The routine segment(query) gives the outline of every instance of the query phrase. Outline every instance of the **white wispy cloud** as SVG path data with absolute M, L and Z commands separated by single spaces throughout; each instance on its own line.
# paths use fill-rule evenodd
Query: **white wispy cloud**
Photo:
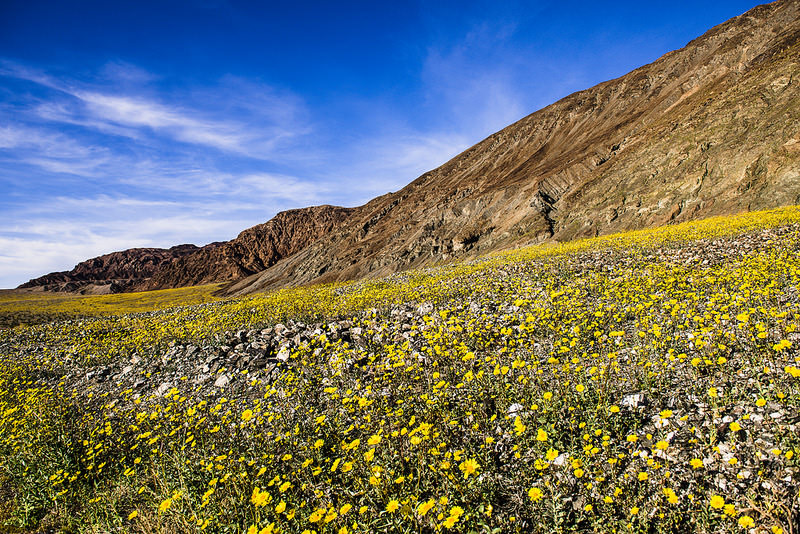
M 146 127 L 184 142 L 205 145 L 219 149 L 238 152 L 245 151 L 245 147 L 252 141 L 247 135 L 239 133 L 241 124 L 195 119 L 188 113 L 141 98 L 118 96 L 89 92 L 78 92 L 74 94 L 86 104 L 88 113 L 94 118 L 125 126 Z
M 280 144 L 311 132 L 304 101 L 295 94 L 231 76 L 223 77 L 216 86 L 193 90 L 182 90 L 158 96 L 148 85 L 156 76 L 126 63 L 108 63 L 95 83 L 56 77 L 40 70 L 7 61 L 0 62 L 0 76 L 25 80 L 54 91 L 61 97 L 37 103 L 32 109 L 40 119 L 83 126 L 100 132 L 140 139 L 155 134 L 184 143 L 203 146 L 258 159 L 272 159 Z
M 108 121 L 90 116 L 82 111 L 80 102 L 76 99 L 52 101 L 42 102 L 31 107 L 31 114 L 46 124 L 56 125 L 63 124 L 78 126 L 94 132 L 141 141 L 145 140 L 146 135 L 135 127 L 113 123 Z
M 31 97 L 11 105 L 0 101 L 0 162 L 14 173 L 0 176 L 0 187 L 9 188 L 8 214 L 0 228 L 0 287 L 10 287 L 51 271 L 69 269 L 80 261 L 112 251 L 145 246 L 166 247 L 185 242 L 199 244 L 230 239 L 249 226 L 264 222 L 282 210 L 326 203 L 354 206 L 402 187 L 421 174 L 442 164 L 475 142 L 515 111 L 516 97 L 503 78 L 490 84 L 494 72 L 490 69 L 471 79 L 466 65 L 469 49 L 431 51 L 422 74 L 429 105 L 447 107 L 442 119 L 414 125 L 392 102 L 365 100 L 357 117 L 372 117 L 369 125 L 361 118 L 343 140 L 341 128 L 325 116 L 316 116 L 300 96 L 255 80 L 225 75 L 213 85 L 176 88 L 159 85 L 160 76 L 124 62 L 110 62 L 92 76 L 58 74 L 0 60 L 0 76 L 29 84 Z M 478 122 L 465 119 L 454 120 L 466 112 Z
M 7 125 L 0 128 L 0 148 L 21 148 L 30 149 L 40 153 L 46 153 L 52 157 L 63 158 L 80 158 L 90 157 L 97 148 L 89 147 L 80 144 L 66 135 L 41 129 L 15 125 Z
M 405 131 L 398 135 L 378 135 L 359 144 L 357 150 L 353 151 L 350 164 L 345 168 L 339 169 L 328 179 L 346 185 L 349 205 L 361 204 L 379 195 L 392 191 L 397 191 L 424 173 L 445 163 L 470 145 L 466 136 L 445 132 L 434 132 L 427 134 Z
M 113 60 L 108 62 L 100 69 L 99 78 L 118 87 L 121 84 L 139 86 L 150 83 L 159 79 L 160 77 L 154 73 L 141 68 L 128 62 L 120 60 Z
M 41 85 L 54 88 L 58 85 L 55 79 L 42 70 L 22 63 L 5 58 L 0 58 L 0 76 L 5 77 L 21 79 L 29 81 Z
M 300 207 L 323 202 L 332 192 L 333 184 L 329 184 L 317 182 L 300 180 L 292 176 L 263 173 L 256 173 L 235 178 L 235 188 L 231 193 L 246 198 L 257 198 L 265 200 L 282 200 L 288 203 L 293 203 Z
M 13 150 L 13 159 L 19 163 L 36 166 L 51 172 L 84 175 L 94 174 L 98 168 L 107 163 L 111 156 L 110 151 L 104 147 L 96 145 L 83 143 L 67 135 L 49 130 L 17 125 L 8 125 L 0 128 L 0 151 L 8 152 Z
M 529 69 L 507 59 L 505 42 L 515 31 L 514 24 L 500 23 L 492 25 L 484 23 L 471 28 L 460 40 L 429 48 L 422 69 L 421 77 L 429 106 L 435 106 L 440 113 L 441 118 L 454 124 L 454 128 L 464 133 L 484 137 L 523 117 L 529 110 L 518 79 L 519 73 Z

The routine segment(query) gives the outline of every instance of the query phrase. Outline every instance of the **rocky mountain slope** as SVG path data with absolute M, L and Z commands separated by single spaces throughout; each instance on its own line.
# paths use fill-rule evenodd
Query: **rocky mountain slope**
M 800 203 L 800 100 L 797 88 L 800 71 L 800 4 L 793 0 L 782 0 L 755 8 L 712 29 L 688 45 L 626 75 L 569 96 L 508 126 L 397 192 L 380 197 L 354 210 L 348 222 L 312 245 L 266 270 L 228 287 L 228 294 L 242 294 L 281 286 L 379 276 L 397 271 L 529 242 L 571 239 L 707 216 Z
M 32 280 L 18 287 L 43 290 L 88 293 L 109 293 L 170 288 L 240 279 L 266 269 L 281 259 L 299 251 L 346 220 L 352 209 L 324 205 L 314 207 L 283 211 L 267 222 L 245 230 L 236 238 L 227 242 L 215 242 L 200 248 L 193 245 L 182 245 L 168 249 L 132 249 L 116 252 L 80 263 L 71 271 L 52 273 Z
M 250 228 L 240 233 L 238 237 L 231 241 L 209 245 L 157 271 L 151 279 L 141 285 L 138 289 L 160 289 L 240 279 L 261 271 L 273 265 L 283 258 L 294 254 L 333 230 L 346 220 L 352 210 L 348 208 L 324 205 L 281 212 L 267 222 Z
M 36 289 L 55 292 L 77 292 L 87 294 L 101 294 L 128 291 L 152 276 L 157 270 L 187 255 L 200 250 L 195 245 L 185 244 L 166 249 L 154 248 L 133 248 L 104 255 L 81 262 L 70 271 L 54 272 L 29 281 L 21 285 L 18 289 Z

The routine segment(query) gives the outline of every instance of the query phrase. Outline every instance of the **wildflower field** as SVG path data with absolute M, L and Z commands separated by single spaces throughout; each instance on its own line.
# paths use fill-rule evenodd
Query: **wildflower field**
M 183 305 L 197 304 L 219 300 L 212 295 L 219 287 L 218 283 L 209 285 L 145 292 L 112 294 L 100 296 L 84 296 L 65 293 L 59 294 L 20 290 L 0 290 L 0 328 L 37 324 L 76 317 L 87 317 L 148 311 Z
M 49 304 L 67 320 L 0 330 L 0 532 L 337 532 L 754 532 L 800 532 L 800 285 L 800 208 L 793 207 L 560 244 L 518 249 L 467 262 L 350 283 L 283 290 L 247 298 L 197 301 L 165 309 L 139 294 L 138 314 L 109 304 L 101 314 L 89 313 L 95 297 Z M 185 291 L 194 299 L 205 290 Z

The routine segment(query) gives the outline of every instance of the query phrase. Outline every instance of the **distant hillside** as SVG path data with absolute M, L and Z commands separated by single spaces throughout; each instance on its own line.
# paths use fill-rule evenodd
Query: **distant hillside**
M 22 284 L 19 289 L 30 288 L 38 290 L 97 294 L 172 288 L 215 282 L 237 280 L 264 270 L 283 258 L 294 254 L 337 227 L 350 215 L 352 209 L 325 205 L 281 212 L 267 222 L 245 230 L 236 238 L 227 242 L 215 242 L 200 248 L 193 245 L 182 245 L 168 249 L 131 249 L 94 258 L 78 264 L 72 271 L 51 273 Z
M 87 260 L 78 264 L 71 271 L 54 272 L 32 280 L 19 286 L 19 289 L 36 289 L 55 292 L 71 292 L 95 294 L 116 293 L 129 291 L 149 278 L 160 268 L 170 264 L 180 258 L 199 250 L 195 245 L 185 244 L 166 249 L 154 248 L 134 248 L 108 254 Z
M 239 279 L 264 270 L 282 259 L 298 252 L 335 229 L 348 218 L 353 209 L 325 205 L 281 212 L 267 222 L 250 228 L 240 233 L 238 237 L 231 241 L 209 245 L 158 270 L 151 279 L 138 287 L 138 289 L 160 289 Z

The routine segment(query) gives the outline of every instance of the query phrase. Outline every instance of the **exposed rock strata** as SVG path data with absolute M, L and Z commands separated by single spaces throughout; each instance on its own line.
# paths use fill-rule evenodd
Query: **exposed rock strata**
M 250 228 L 240 233 L 238 237 L 231 241 L 209 245 L 157 271 L 151 279 L 141 285 L 138 289 L 159 289 L 241 279 L 270 267 L 282 259 L 298 252 L 335 229 L 347 219 L 352 210 L 348 208 L 324 205 L 314 207 L 283 211 L 267 222 Z
M 346 225 L 307 248 L 261 273 L 227 287 L 227 294 L 243 294 L 289 285 L 381 276 L 397 271 L 526 243 L 591 236 L 709 216 L 800 203 L 800 92 L 796 89 L 800 71 L 800 3 L 782 0 L 754 9 L 712 29 L 688 45 L 626 75 L 569 96 L 508 126 L 397 192 L 379 197 L 355 210 Z
M 88 294 L 116 293 L 129 291 L 150 277 L 158 270 L 182 257 L 200 250 L 195 245 L 185 244 L 166 249 L 154 248 L 133 248 L 104 255 L 81 262 L 70 271 L 54 272 L 32 280 L 19 286 L 19 289 L 36 289 L 57 292 L 74 292 Z

